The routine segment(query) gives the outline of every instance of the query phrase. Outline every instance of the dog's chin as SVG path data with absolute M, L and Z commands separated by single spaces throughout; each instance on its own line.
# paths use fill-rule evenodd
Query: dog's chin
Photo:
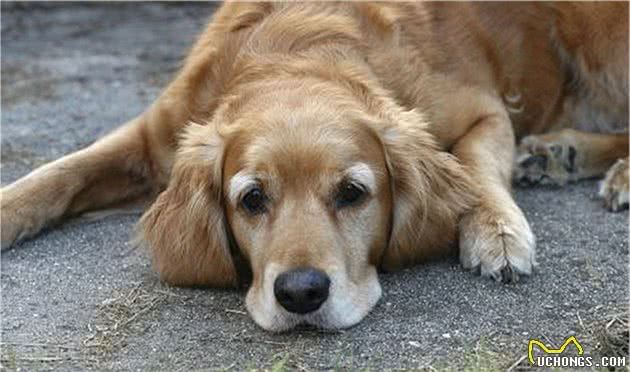
M 311 326 L 319 329 L 334 330 L 348 328 L 357 324 L 364 318 L 377 303 L 381 296 L 382 291 L 375 270 L 368 275 L 368 279 L 359 285 L 354 283 L 350 284 L 334 286 L 329 299 L 317 310 L 311 313 L 301 315 L 286 311 L 272 296 L 265 296 L 264 290 L 258 292 L 252 288 L 248 291 L 246 302 L 247 309 L 255 322 L 265 330 L 273 332 L 285 332 L 300 326 Z M 333 275 L 333 284 L 335 279 Z M 341 281 L 336 283 L 345 283 Z

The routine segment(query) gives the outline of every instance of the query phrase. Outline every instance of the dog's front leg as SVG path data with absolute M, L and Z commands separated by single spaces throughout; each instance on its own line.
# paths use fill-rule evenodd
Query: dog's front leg
M 179 134 L 192 121 L 204 122 L 210 118 L 215 108 L 215 93 L 212 83 L 215 79 L 217 57 L 216 47 L 225 37 L 226 27 L 230 27 L 229 22 L 212 22 L 194 45 L 181 70 L 153 105 L 138 117 L 92 145 L 39 168 L 23 178 L 0 190 L 1 226 L 1 245 L 3 249 L 10 247 L 18 240 L 35 235 L 44 227 L 65 217 L 127 201 L 150 191 L 161 191 L 168 183 Z M 217 13 L 216 17 L 228 20 L 238 15 L 229 6 Z
M 209 111 L 207 105 L 197 103 L 191 96 L 207 93 L 203 85 L 194 90 L 194 81 L 205 81 L 204 73 L 210 65 L 209 61 L 202 59 L 186 65 L 176 80 L 172 82 L 155 103 L 142 114 L 93 144 L 87 147 L 41 167 L 22 178 L 0 190 L 1 230 L 1 248 L 5 249 L 22 239 L 34 236 L 45 226 L 66 217 L 128 201 L 153 191 L 161 191 L 167 184 L 177 144 L 177 136 L 186 125 L 197 116 L 207 116 Z
M 453 151 L 468 168 L 473 179 L 479 190 L 480 200 L 478 205 L 460 220 L 460 259 L 463 266 L 468 269 L 480 268 L 481 274 L 502 281 L 516 281 L 520 274 L 530 275 L 535 264 L 535 241 L 534 236 L 524 215 L 513 199 L 510 193 L 510 184 L 513 158 L 515 149 L 515 138 L 510 119 L 504 111 L 498 111 L 481 119 L 454 145 Z
M 144 126 L 145 119 L 141 116 L 91 146 L 36 169 L 26 176 L 0 190 L 1 224 L 1 238 L 2 250 L 10 247 L 14 242 L 34 235 L 47 225 L 63 217 L 102 207 L 138 196 L 149 189 L 147 153 L 145 145 Z

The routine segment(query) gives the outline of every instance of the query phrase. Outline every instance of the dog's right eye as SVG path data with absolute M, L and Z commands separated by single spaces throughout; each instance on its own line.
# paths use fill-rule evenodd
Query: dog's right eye
M 337 208 L 341 208 L 355 204 L 356 204 L 362 200 L 366 194 L 365 190 L 362 187 L 352 183 L 344 183 L 340 188 L 337 193 L 336 198 L 336 202 Z
M 241 201 L 242 206 L 251 214 L 255 215 L 256 214 L 264 213 L 266 211 L 265 204 L 267 199 L 262 189 L 258 187 L 254 187 L 254 188 L 247 192 L 244 196 Z

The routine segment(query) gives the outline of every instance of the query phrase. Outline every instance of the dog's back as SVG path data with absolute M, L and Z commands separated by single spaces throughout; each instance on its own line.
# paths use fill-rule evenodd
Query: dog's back
M 518 137 L 556 129 L 570 127 L 599 132 L 617 131 L 627 127 L 628 105 L 628 3 L 502 3 L 484 2 L 462 3 L 422 3 L 383 5 L 382 17 L 386 17 L 392 7 L 400 16 L 400 35 L 398 40 L 406 52 L 374 57 L 376 69 L 402 102 L 411 107 L 423 107 L 426 111 L 444 113 L 453 102 L 454 91 L 467 86 L 479 86 L 486 90 L 495 90 L 503 96 Z M 423 71 L 415 76 L 399 72 L 406 70 Z M 440 137 L 440 128 L 434 128 L 435 133 Z M 444 105 L 440 104 L 440 95 L 444 96 Z

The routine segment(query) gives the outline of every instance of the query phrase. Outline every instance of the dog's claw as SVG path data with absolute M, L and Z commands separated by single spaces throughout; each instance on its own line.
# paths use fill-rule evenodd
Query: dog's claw
M 511 265 L 509 264 L 508 264 L 501 270 L 500 274 L 500 282 L 505 283 L 503 284 L 513 283 L 517 283 L 519 280 L 519 275 L 517 271 L 513 269 Z

